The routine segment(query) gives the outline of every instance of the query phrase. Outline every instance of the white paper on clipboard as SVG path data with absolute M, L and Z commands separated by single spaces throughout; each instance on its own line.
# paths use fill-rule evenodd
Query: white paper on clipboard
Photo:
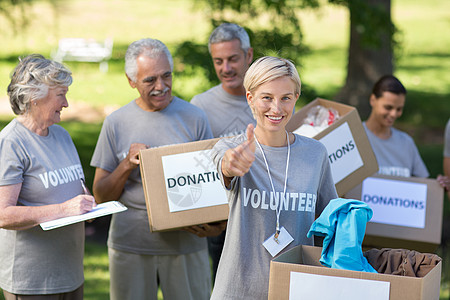
M 84 214 L 75 216 L 66 217 L 46 222 L 40 224 L 43 230 L 49 230 L 76 223 L 92 219 L 103 216 L 120 212 L 127 210 L 127 207 L 121 203 L 117 201 L 109 201 L 96 206 L 90 211 Z

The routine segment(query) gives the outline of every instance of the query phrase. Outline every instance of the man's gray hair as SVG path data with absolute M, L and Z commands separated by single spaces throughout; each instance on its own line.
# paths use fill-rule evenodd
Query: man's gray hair
M 62 87 L 69 87 L 72 83 L 71 71 L 59 62 L 50 60 L 39 54 L 32 54 L 20 59 L 18 64 L 13 71 L 10 83 L 7 88 L 7 92 L 13 112 L 17 115 L 23 115 L 29 110 L 31 102 L 43 99 L 48 95 L 49 88 Z
M 157 58 L 163 53 L 165 54 L 168 60 L 170 65 L 171 71 L 173 71 L 173 59 L 170 52 L 165 44 L 156 39 L 146 38 L 134 42 L 130 44 L 125 55 L 125 71 L 128 77 L 135 83 L 137 79 L 137 59 L 140 55 L 144 55 L 150 58 Z
M 211 45 L 217 43 L 229 41 L 236 39 L 240 40 L 241 48 L 245 54 L 251 48 L 250 41 L 248 34 L 245 29 L 238 25 L 233 23 L 223 23 L 215 29 L 211 34 L 209 39 L 208 48 L 211 54 Z

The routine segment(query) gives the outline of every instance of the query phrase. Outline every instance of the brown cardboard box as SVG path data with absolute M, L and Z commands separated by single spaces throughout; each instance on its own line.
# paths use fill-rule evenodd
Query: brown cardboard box
M 346 194 L 346 198 L 362 200 L 374 209 L 374 215 L 371 221 L 367 223 L 365 238 L 363 244 L 364 247 L 374 248 L 403 248 L 425 252 L 434 252 L 441 242 L 441 238 L 443 214 L 443 203 L 444 193 L 443 189 L 435 179 L 412 177 L 401 177 L 375 174 Z M 410 199 L 401 196 L 404 189 L 408 193 L 412 193 L 413 186 L 409 186 L 409 184 L 417 184 L 426 186 L 426 195 L 421 195 L 417 192 Z M 400 217 L 396 208 L 401 205 L 407 208 L 406 212 L 412 212 L 401 223 L 399 223 Z M 384 216 L 381 221 L 377 216 L 377 210 L 381 205 L 380 198 L 384 196 L 387 201 L 382 211 Z M 426 205 L 420 203 L 419 197 L 426 198 Z M 378 193 L 370 193 L 375 189 Z M 371 181 L 373 185 L 367 186 Z M 396 189 L 392 193 L 390 189 Z M 361 195 L 364 191 L 365 195 Z
M 365 131 L 357 111 L 354 107 L 332 101 L 317 98 L 305 106 L 295 114 L 294 114 L 285 128 L 289 131 L 294 131 L 303 124 L 303 122 L 311 108 L 318 105 L 321 105 L 327 108 L 335 108 L 341 117 L 331 125 L 314 136 L 313 138 L 322 142 L 326 146 L 329 153 L 330 164 L 335 182 L 337 193 L 341 196 L 357 185 L 362 182 L 362 180 L 378 171 L 378 165 Z
M 410 277 L 364 272 L 333 269 L 322 266 L 319 261 L 321 254 L 322 248 L 309 246 L 300 245 L 289 250 L 272 260 L 270 267 L 269 292 L 268 300 L 285 300 L 289 299 L 291 279 L 291 272 L 297 272 L 306 274 L 314 274 L 318 275 L 331 276 L 326 278 L 333 280 L 333 278 L 350 278 L 370 280 L 390 283 L 389 292 L 389 300 L 439 300 L 442 262 L 440 262 L 424 277 Z M 332 292 L 336 295 L 332 300 L 347 300 L 339 297 L 339 287 Z M 328 286 L 323 286 L 324 289 L 331 288 Z M 312 281 L 316 277 L 311 275 Z
M 140 151 L 140 168 L 150 226 L 151 231 L 165 231 L 195 225 L 227 220 L 229 209 L 225 192 L 220 182 L 216 169 L 211 160 L 208 152 L 219 139 L 213 139 L 148 149 Z M 200 203 L 211 205 L 212 200 L 223 203 L 195 208 Z

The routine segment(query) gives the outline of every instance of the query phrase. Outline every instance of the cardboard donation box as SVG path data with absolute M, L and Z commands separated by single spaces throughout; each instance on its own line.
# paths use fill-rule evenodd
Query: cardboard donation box
M 413 277 L 336 269 L 328 268 L 321 265 L 319 261 L 321 254 L 322 248 L 300 245 L 289 250 L 272 260 L 270 267 L 269 292 L 268 300 L 319 299 L 348 300 L 435 300 L 439 300 L 442 262 L 440 262 L 423 277 Z
M 219 139 L 212 139 L 194 142 L 141 150 L 140 155 L 140 167 L 150 227 L 151 231 L 164 231 L 189 226 L 226 220 L 228 216 L 229 209 L 225 191 L 221 184 L 217 171 L 210 157 L 210 150 Z
M 443 203 L 444 193 L 443 189 L 435 179 L 412 177 L 401 177 L 376 174 L 368 178 L 344 196 L 348 198 L 361 200 L 369 205 L 373 211 L 373 217 L 367 224 L 363 246 L 379 248 L 403 248 L 425 252 L 434 252 L 441 241 L 441 237 L 443 214 Z
M 319 105 L 329 108 L 335 109 L 339 114 L 340 118 L 332 124 L 313 136 L 314 139 L 318 140 L 324 144 L 328 151 L 332 174 L 338 195 L 341 196 L 357 185 L 362 182 L 362 180 L 378 171 L 378 165 L 357 110 L 354 107 L 331 101 L 318 98 L 305 106 L 293 115 L 286 127 L 288 131 L 296 131 L 303 123 L 311 109 Z

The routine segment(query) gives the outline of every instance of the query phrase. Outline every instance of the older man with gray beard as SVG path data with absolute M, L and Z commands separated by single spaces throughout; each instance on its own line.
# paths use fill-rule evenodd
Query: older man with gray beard
M 125 70 L 130 86 L 138 91 L 139 97 L 111 114 L 105 119 L 91 163 L 96 169 L 93 187 L 95 197 L 98 202 L 118 200 L 128 207 L 127 211 L 113 216 L 109 233 L 108 242 L 110 269 L 110 289 L 111 299 L 157 299 L 158 283 L 161 288 L 165 299 L 209 299 L 211 286 L 206 237 L 185 231 L 150 232 L 144 195 L 139 168 L 139 150 L 151 147 L 157 147 L 212 138 L 210 127 L 203 111 L 183 100 L 171 95 L 173 62 L 170 52 L 162 42 L 154 39 L 144 39 L 131 43 L 125 57 Z

